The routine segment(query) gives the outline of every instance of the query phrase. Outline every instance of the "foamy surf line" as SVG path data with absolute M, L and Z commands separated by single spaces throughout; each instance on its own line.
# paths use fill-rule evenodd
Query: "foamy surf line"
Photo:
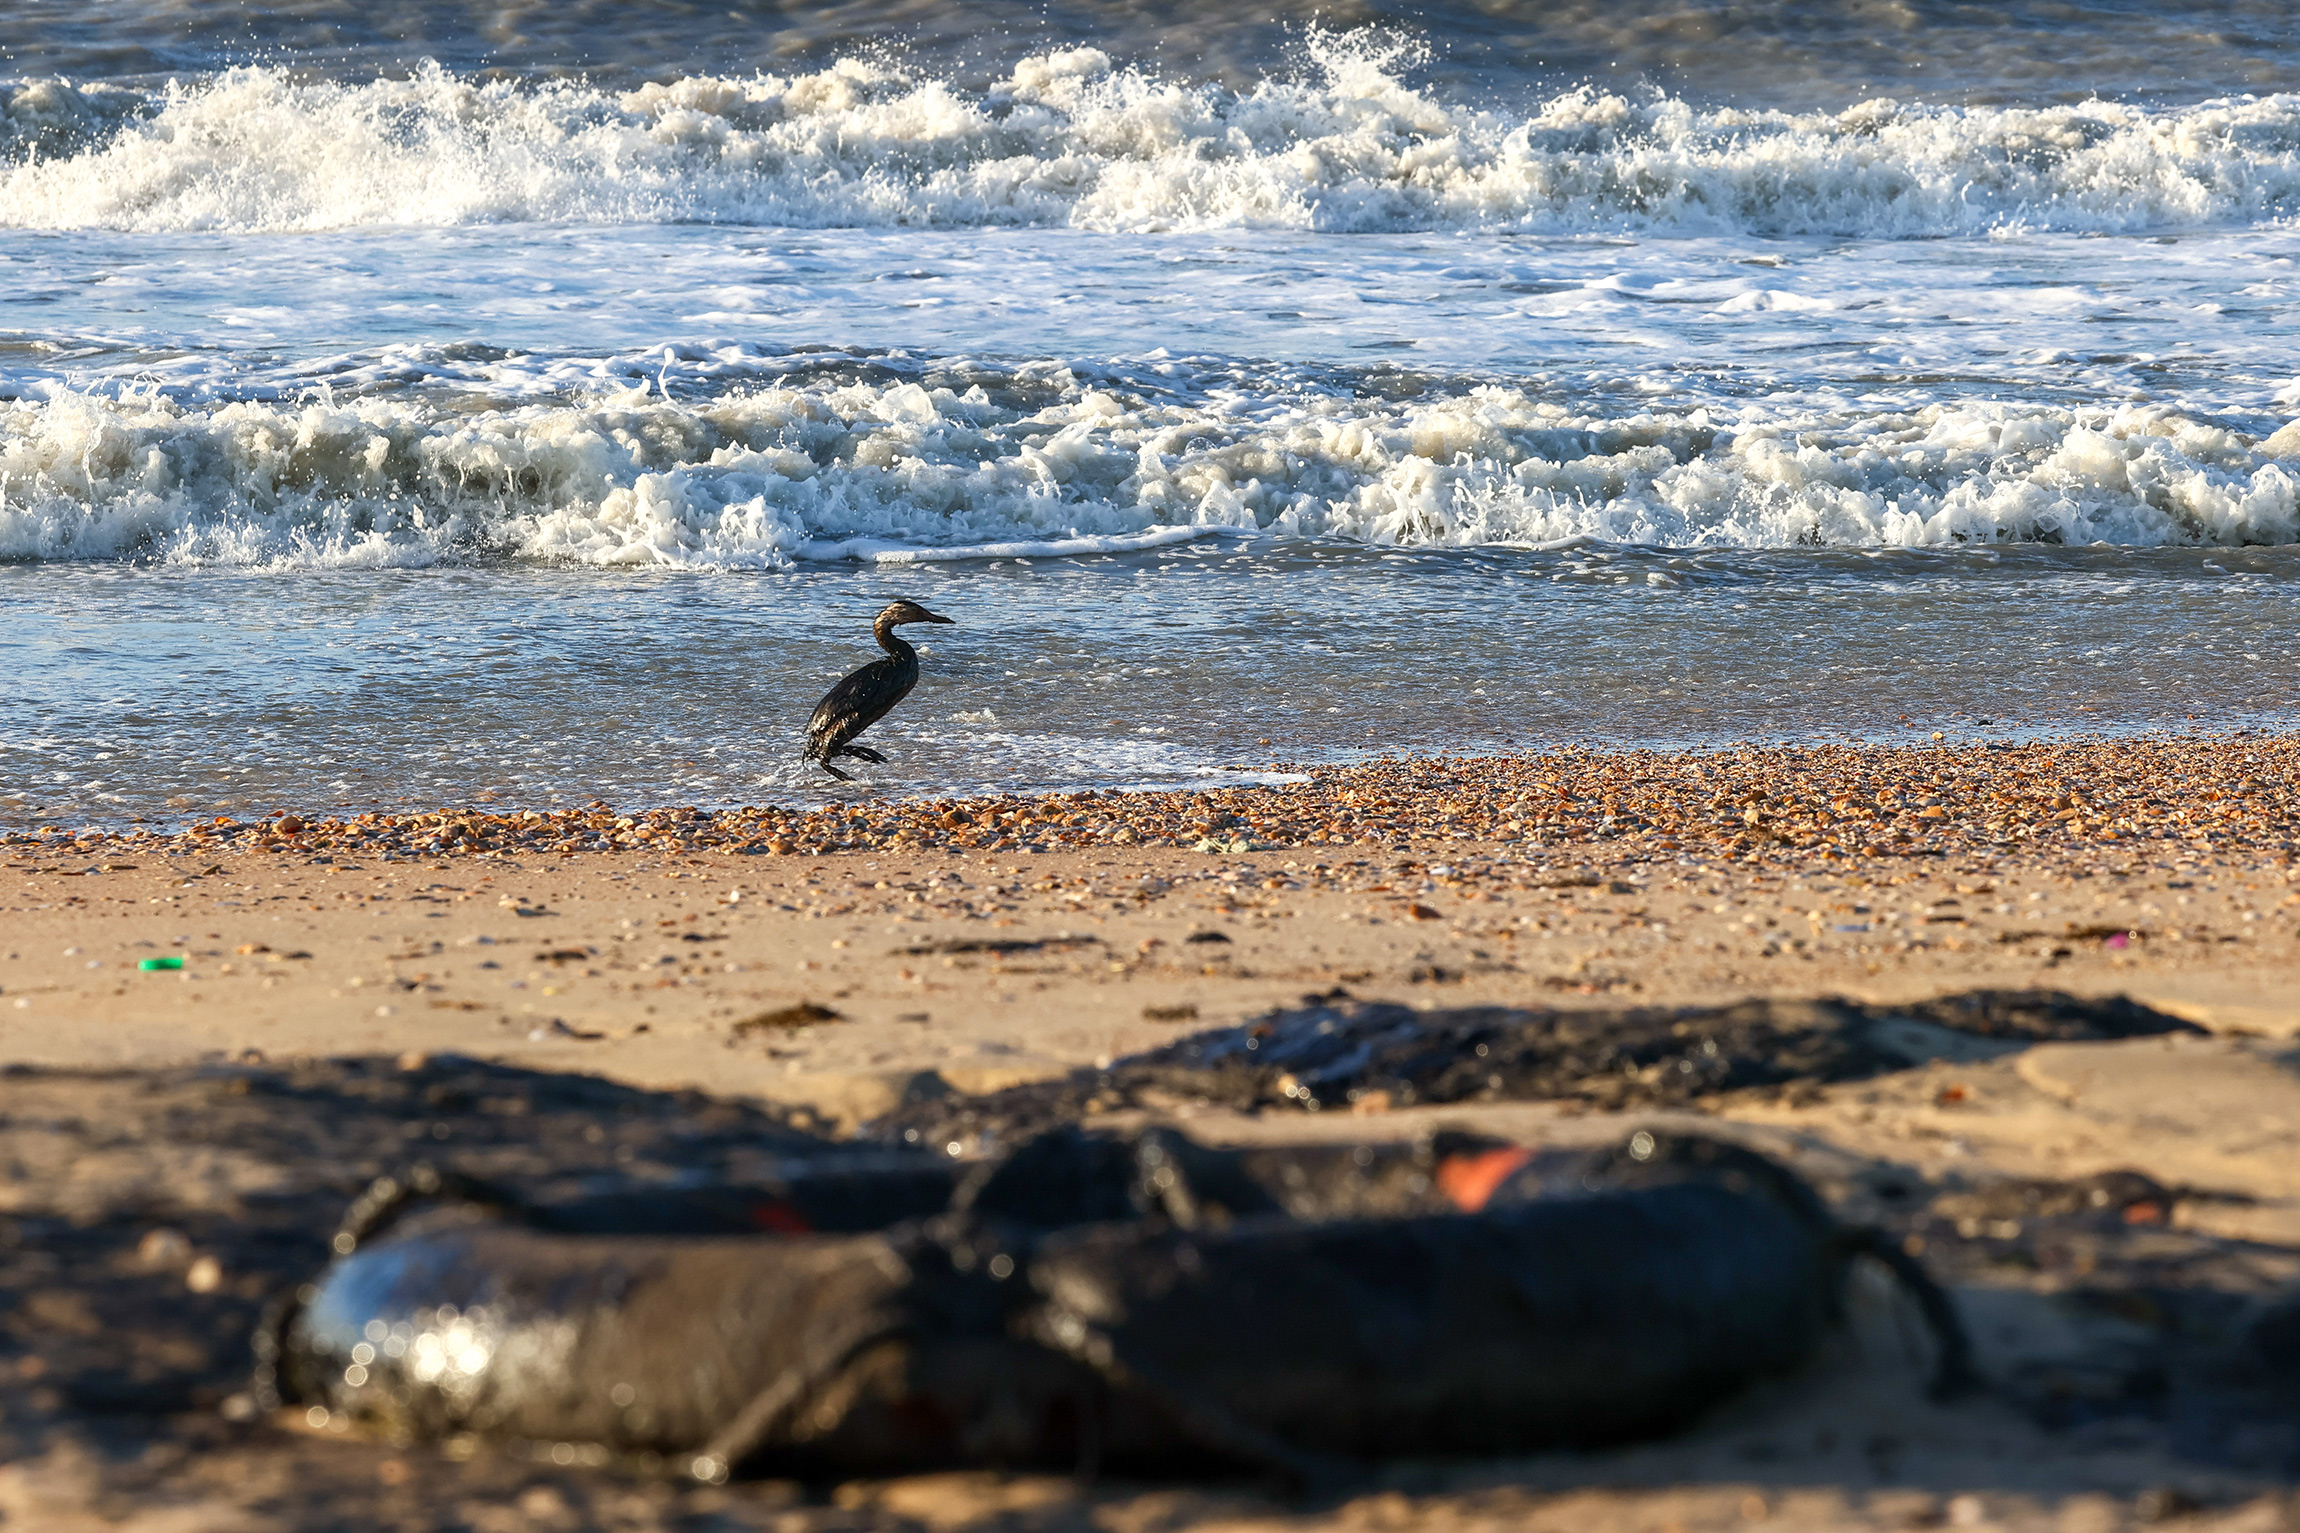
M 892 566 L 1012 558 L 1053 558 L 1137 552 L 1189 542 L 1224 533 L 1247 536 L 1242 528 L 1182 526 L 1158 528 L 1135 534 L 1001 542 L 935 547 L 904 545 L 873 537 L 803 542 L 792 551 L 796 558 L 817 562 L 852 561 Z
M 1253 410 L 1132 394 L 1063 373 L 1027 400 L 904 382 L 834 380 L 685 401 L 629 390 L 583 406 L 468 412 L 416 399 L 197 408 L 152 395 L 111 398 L 62 390 L 0 410 L 0 558 L 298 567 L 412 567 L 479 556 L 610 567 L 787 568 L 799 561 L 858 559 L 890 563 L 1114 553 L 1223 534 L 1407 548 L 1561 548 L 1576 540 L 1670 548 L 1935 547 L 2035 542 L 2153 547 L 2300 543 L 2300 422 L 2254 436 L 2163 404 L 2088 409 L 1982 402 L 1752 413 L 1736 424 L 1707 409 L 1593 415 L 1570 397 L 1493 383 L 1399 401 L 1320 392 L 1258 399 Z
M 2012 229 L 2110 232 L 2284 221 L 2300 206 L 2300 95 L 2237 96 L 2164 110 L 2105 101 L 2030 107 L 1951 107 L 1872 99 L 1837 112 L 1698 107 L 1660 93 L 1634 97 L 1584 86 L 1508 112 L 1448 100 L 1408 82 L 1419 55 L 1394 40 L 1312 33 L 1301 69 L 1240 88 L 1177 82 L 1083 46 L 1018 58 L 1005 79 L 979 92 L 889 62 L 849 58 L 812 74 L 679 78 L 618 92 L 578 80 L 544 83 L 462 77 L 427 63 L 405 77 L 355 82 L 311 80 L 281 68 L 244 68 L 148 94 L 44 79 L 0 88 L 0 226 L 32 229 L 297 230 L 521 221 L 919 227 L 1050 226 L 1134 231 L 1278 228 L 1349 232 L 1424 230 L 1672 231 L 1927 237 Z

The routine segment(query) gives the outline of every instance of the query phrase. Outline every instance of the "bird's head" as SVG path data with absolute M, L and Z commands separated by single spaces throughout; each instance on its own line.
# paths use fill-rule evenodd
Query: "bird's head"
M 896 599 L 884 608 L 877 617 L 876 626 L 889 628 L 905 624 L 920 623 L 953 624 L 955 620 L 936 614 L 907 599 Z

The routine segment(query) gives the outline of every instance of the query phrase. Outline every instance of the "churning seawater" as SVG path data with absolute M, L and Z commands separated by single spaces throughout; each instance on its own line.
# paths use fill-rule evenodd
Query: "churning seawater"
M 2086 100 L 2099 49 L 2022 32 L 2022 70 L 1827 101 L 1793 79 L 1700 81 L 1690 52 L 1644 84 L 1570 79 L 1470 32 L 1417 51 L 1383 35 L 1298 33 L 1282 58 L 1130 65 L 1079 34 L 1008 58 L 788 49 L 753 72 L 460 66 L 323 49 L 238 63 L 200 29 L 223 10 L 158 6 L 209 68 L 97 78 L 118 4 L 56 33 L 70 81 L 15 35 L 0 90 L 0 562 L 0 821 L 458 801 L 758 802 L 824 791 L 791 758 L 813 697 L 867 652 L 866 614 L 886 594 L 916 595 L 952 616 L 869 776 L 896 792 L 1187 782 L 1239 766 L 1393 748 L 2102 729 L 2289 722 L 2300 672 L 2291 605 L 2300 560 L 2299 97 L 2259 92 L 2261 59 L 2180 54 L 2231 79 Z M 1783 6 L 1778 38 L 1808 43 L 1820 20 Z M 2254 49 L 2281 68 L 2291 39 L 2259 26 Z

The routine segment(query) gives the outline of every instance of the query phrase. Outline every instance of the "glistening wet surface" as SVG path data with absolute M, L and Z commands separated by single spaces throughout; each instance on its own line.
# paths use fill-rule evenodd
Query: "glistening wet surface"
M 1223 539 L 1137 555 L 744 573 L 506 568 L 309 572 L 283 587 L 256 573 L 112 565 L 0 567 L 0 657 L 17 679 L 0 705 L 0 817 L 74 823 L 398 805 L 735 804 L 820 799 L 836 787 L 795 759 L 806 712 L 837 675 L 871 657 L 867 620 L 885 595 L 914 594 L 958 621 L 927 636 L 921 686 L 871 737 L 890 757 L 854 790 L 906 794 L 1190 784 L 1257 774 L 1273 760 L 1345 759 L 1358 751 L 1513 749 L 1564 741 L 1688 745 L 1739 740 L 2001 738 L 2287 722 L 2300 695 L 2292 552 L 2024 548 L 1957 551 L 1368 551 Z

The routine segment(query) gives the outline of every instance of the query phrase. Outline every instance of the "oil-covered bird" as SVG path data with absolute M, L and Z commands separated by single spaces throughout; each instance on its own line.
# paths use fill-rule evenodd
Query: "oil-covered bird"
M 874 638 L 888 656 L 860 667 L 838 682 L 816 707 L 808 726 L 804 759 L 819 763 L 827 773 L 846 781 L 850 776 L 833 764 L 833 757 L 845 756 L 882 764 L 885 758 L 875 751 L 849 743 L 861 732 L 883 717 L 913 689 L 920 674 L 915 650 L 893 631 L 903 624 L 955 622 L 908 600 L 895 600 L 879 613 L 873 625 Z

